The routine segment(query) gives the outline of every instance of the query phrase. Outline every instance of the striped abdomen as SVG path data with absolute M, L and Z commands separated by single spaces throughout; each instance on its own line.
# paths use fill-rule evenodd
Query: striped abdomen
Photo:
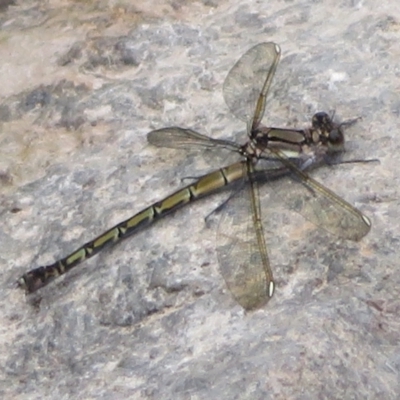
M 39 267 L 29 271 L 22 276 L 18 281 L 18 285 L 23 288 L 29 293 L 33 292 L 46 285 L 59 276 L 64 274 L 77 265 L 96 254 L 107 246 L 114 244 L 131 235 L 141 229 L 148 226 L 162 217 L 195 200 L 213 192 L 245 176 L 247 171 L 246 162 L 243 161 L 215 171 L 200 178 L 194 183 L 179 190 L 162 200 L 157 202 L 128 219 L 115 226 L 93 240 L 88 242 L 66 257 L 57 261 L 51 265 Z

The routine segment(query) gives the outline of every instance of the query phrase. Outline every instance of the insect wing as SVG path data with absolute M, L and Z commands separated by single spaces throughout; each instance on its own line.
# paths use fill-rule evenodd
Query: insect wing
M 233 114 L 238 118 L 248 123 L 249 121 L 253 129 L 258 126 L 264 114 L 267 94 L 280 58 L 281 53 L 279 46 L 271 42 L 259 44 L 253 47 L 242 56 L 231 69 L 226 78 L 223 87 L 223 92 L 226 103 Z
M 190 129 L 186 129 L 178 127 L 168 127 L 149 132 L 147 135 L 147 139 L 150 144 L 157 147 L 180 149 L 195 149 L 199 147 L 208 148 L 225 149 L 229 149 L 237 152 L 240 146 L 233 142 L 225 140 L 214 139 Z
M 284 204 L 290 209 L 295 211 L 304 216 L 307 220 L 329 232 L 346 239 L 350 240 L 357 241 L 364 237 L 369 231 L 371 227 L 371 221 L 357 209 L 330 190 L 312 178 L 306 173 L 302 171 L 278 149 L 269 149 L 269 151 L 277 156 L 288 172 L 282 179 L 271 181 L 270 191 L 272 195 L 277 197 L 276 201 Z
M 221 273 L 230 291 L 237 302 L 247 310 L 253 309 L 263 306 L 273 294 L 274 285 L 266 248 L 261 220 L 258 191 L 256 182 L 248 181 L 241 185 L 240 189 L 229 200 L 222 210 L 217 236 L 217 253 Z

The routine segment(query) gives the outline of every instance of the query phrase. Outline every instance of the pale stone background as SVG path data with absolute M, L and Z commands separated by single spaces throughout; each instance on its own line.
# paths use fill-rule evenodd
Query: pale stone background
M 397 399 L 400 392 L 400 281 L 398 251 L 400 240 L 399 220 L 400 4 L 394 0 L 261 1 L 127 1 L 0 0 L 0 263 L 1 267 L 0 398 L 5 399 L 145 399 Z M 373 231 L 359 243 L 346 242 L 317 229 L 302 218 L 284 210 L 273 212 L 266 229 L 277 286 L 274 298 L 263 308 L 246 314 L 232 299 L 219 272 L 215 251 L 215 228 L 206 227 L 203 218 L 222 202 L 221 194 L 197 203 L 91 260 L 30 299 L 12 285 L 21 274 L 32 267 L 50 263 L 106 229 L 182 185 L 181 177 L 203 174 L 217 167 L 212 158 L 152 148 L 145 143 L 148 130 L 170 125 L 190 126 L 214 137 L 245 138 L 243 123 L 232 118 L 222 98 L 222 83 L 233 62 L 250 47 L 266 40 L 281 44 L 283 56 L 273 84 L 265 122 L 269 125 L 305 127 L 316 110 L 335 111 L 339 119 L 363 118 L 347 132 L 349 158 L 379 158 L 380 163 L 343 165 L 317 171 L 312 175 L 366 213 L 373 220 Z

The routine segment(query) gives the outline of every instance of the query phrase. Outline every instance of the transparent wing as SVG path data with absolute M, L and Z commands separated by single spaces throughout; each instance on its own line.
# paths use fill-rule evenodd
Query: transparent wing
M 228 287 L 236 301 L 244 308 L 248 310 L 263 306 L 273 294 L 273 278 L 269 263 L 262 226 L 257 185 L 255 182 L 244 182 L 238 192 L 231 198 L 223 208 L 217 236 L 217 253 L 221 273 Z
M 275 201 L 282 203 L 288 208 L 297 212 L 302 215 L 308 220 L 317 226 L 340 237 L 350 240 L 357 241 L 364 237 L 369 231 L 371 227 L 371 221 L 357 209 L 347 202 L 302 171 L 280 151 L 276 149 L 270 149 L 270 152 L 274 154 L 280 161 L 283 165 L 280 174 L 274 176 L 269 169 L 262 172 L 256 172 L 256 179 L 259 181 L 269 181 L 271 186 L 268 189 L 272 197 L 276 197 Z M 282 177 L 278 181 L 276 177 Z
M 223 92 L 226 103 L 233 114 L 238 118 L 249 123 L 253 129 L 259 125 L 264 114 L 267 94 L 280 58 L 280 47 L 274 43 L 270 42 L 256 45 L 249 50 L 237 61 L 228 74 L 223 85 Z
M 236 143 L 226 140 L 213 139 L 207 136 L 190 129 L 186 129 L 178 127 L 168 127 L 149 132 L 147 135 L 147 139 L 149 143 L 157 147 L 162 147 L 178 149 L 194 149 L 200 146 L 204 148 L 222 148 L 237 151 L 241 148 Z

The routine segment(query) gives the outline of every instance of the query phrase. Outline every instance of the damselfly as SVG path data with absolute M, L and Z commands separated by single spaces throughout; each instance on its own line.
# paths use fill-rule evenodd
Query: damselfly
M 24 274 L 18 281 L 19 286 L 32 293 L 108 246 L 116 243 L 158 220 L 162 217 L 193 201 L 222 189 L 233 183 L 237 184 L 236 190 L 223 207 L 217 238 L 217 254 L 222 275 L 236 300 L 246 309 L 256 308 L 266 303 L 274 291 L 274 283 L 269 261 L 262 223 L 258 184 L 266 182 L 274 186 L 274 192 L 278 192 L 282 202 L 299 212 L 316 225 L 343 238 L 357 241 L 367 234 L 371 226 L 369 219 L 355 208 L 306 174 L 306 170 L 324 163 L 328 157 L 343 150 L 344 140 L 341 125 L 335 124 L 326 113 L 321 112 L 314 115 L 311 128 L 305 130 L 270 128 L 260 125 L 265 111 L 267 94 L 281 54 L 279 46 L 272 42 L 255 45 L 241 57 L 227 75 L 223 90 L 225 100 L 233 115 L 247 123 L 248 142 L 243 145 L 227 140 L 213 139 L 189 129 L 170 127 L 153 131 L 148 134 L 148 142 L 159 147 L 184 148 L 199 146 L 219 150 L 229 150 L 238 154 L 241 160 L 196 179 L 193 183 L 179 190 L 122 222 L 53 264 L 36 268 Z M 287 187 L 274 185 L 283 176 Z

